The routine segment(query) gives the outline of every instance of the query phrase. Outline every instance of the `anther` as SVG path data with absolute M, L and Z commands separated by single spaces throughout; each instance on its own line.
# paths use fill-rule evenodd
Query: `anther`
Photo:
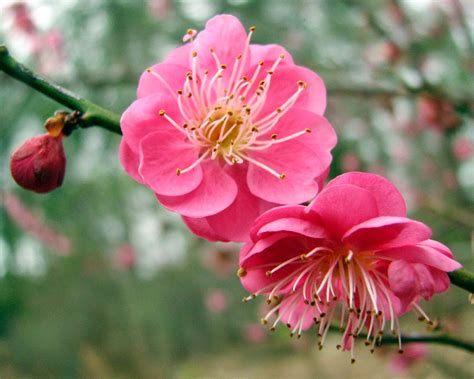
M 283 53 L 278 56 L 282 59 L 286 58 L 285 57 L 285 55 Z
M 265 65 L 264 64 L 264 61 L 262 60 L 260 61 L 259 61 L 258 65 L 261 66 Z
M 247 271 L 242 267 L 240 267 L 237 272 L 237 276 L 241 278 L 241 277 L 245 277 L 247 275 Z
M 337 350 L 339 350 L 343 347 L 339 344 L 337 344 L 336 347 Z
M 275 327 L 271 327 L 270 330 L 271 331 L 273 332 L 277 329 Z
M 276 112 L 279 113 L 283 112 L 281 111 L 283 110 L 279 107 L 280 108 L 276 108 Z
M 404 350 L 403 352 L 403 349 L 399 349 L 398 352 L 399 354 L 403 354 Z
M 365 346 L 369 346 L 371 344 L 370 341 L 367 340 L 364 342 Z
M 181 172 L 181 171 L 178 167 L 176 170 L 176 175 L 179 176 L 180 176 Z
M 268 70 L 267 73 L 268 75 L 272 75 L 274 72 L 272 70 Z
M 312 133 L 312 129 L 310 128 L 305 128 L 305 132 L 308 133 Z
M 236 57 L 237 60 L 240 60 L 242 58 L 242 54 L 238 54 Z
M 256 26 L 251 26 L 249 29 L 250 32 L 255 32 L 256 30 Z
M 351 364 L 354 364 L 356 361 L 353 357 L 351 360 Z
M 184 94 L 183 93 L 183 91 L 181 90 L 177 90 L 177 94 L 180 95 Z
M 191 57 L 197 57 L 197 52 L 195 51 L 193 51 L 191 55 L 193 56 Z
M 165 110 L 160 110 L 159 113 L 160 116 L 164 116 L 166 114 Z
M 272 134 L 271 137 L 273 139 L 277 139 L 277 134 Z
M 260 321 L 260 323 L 263 325 L 265 325 L 269 322 L 265 319 L 263 317 Z
M 283 180 L 284 178 L 285 180 L 286 176 L 284 173 L 280 173 L 279 175 L 279 179 Z
M 225 64 L 221 64 L 220 67 L 222 69 L 226 69 L 227 67 L 227 65 Z
M 307 83 L 302 80 L 298 80 L 300 81 L 297 81 L 298 86 L 305 89 L 307 88 Z
M 271 277 L 272 276 L 272 272 L 271 271 L 267 271 L 266 274 L 267 277 Z

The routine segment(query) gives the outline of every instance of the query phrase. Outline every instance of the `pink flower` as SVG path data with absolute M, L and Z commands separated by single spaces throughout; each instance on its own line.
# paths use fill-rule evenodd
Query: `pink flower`
M 123 269 L 127 269 L 131 268 L 135 265 L 136 261 L 136 255 L 135 251 L 133 247 L 127 244 L 123 244 L 125 245 L 120 246 L 117 250 L 114 257 L 114 262 L 116 266 Z
M 418 120 L 421 126 L 425 128 L 429 128 L 437 130 L 443 130 L 456 127 L 460 121 L 451 103 L 444 99 L 427 96 L 421 96 L 417 101 Z
M 205 299 L 206 305 L 208 310 L 213 313 L 222 313 L 228 308 L 229 304 L 228 299 L 224 291 L 216 289 L 209 292 Z
M 11 159 L 11 173 L 15 181 L 22 187 L 29 190 L 40 193 L 44 193 L 49 192 L 62 185 L 65 172 L 66 162 L 62 140 L 62 133 L 55 137 L 47 133 L 32 138 L 28 140 L 13 152 Z
M 315 196 L 321 181 L 325 178 L 332 158 L 330 152 L 336 142 L 335 131 L 322 115 L 327 104 L 324 83 L 314 72 L 294 64 L 290 55 L 279 45 L 252 45 L 250 41 L 254 28 L 247 34 L 237 18 L 227 15 L 213 17 L 192 42 L 173 51 L 164 61 L 143 73 L 138 86 L 138 98 L 123 114 L 121 124 L 124 136 L 121 145 L 121 163 L 130 176 L 153 190 L 159 202 L 168 209 L 180 213 L 188 226 L 194 233 L 209 240 L 245 241 L 252 221 L 264 211 L 278 204 L 298 204 Z
M 465 137 L 460 137 L 455 140 L 453 147 L 453 151 L 454 155 L 458 160 L 462 161 L 471 159 L 474 155 L 474 143 L 469 138 Z
M 418 304 L 421 299 L 429 300 L 434 294 L 446 291 L 450 283 L 446 272 L 461 267 L 447 247 L 430 239 L 431 231 L 426 225 L 406 218 L 406 208 L 404 200 L 398 191 L 387 179 L 373 174 L 354 172 L 342 175 L 332 180 L 307 208 L 300 205 L 278 207 L 266 212 L 257 219 L 250 233 L 251 240 L 241 249 L 239 275 L 245 288 L 253 294 L 244 300 L 249 300 L 256 295 L 264 294 L 270 302 L 277 296 L 283 298 L 263 319 L 264 324 L 274 313 L 279 315 L 272 325 L 272 329 L 280 322 L 287 324 L 293 334 L 300 334 L 314 322 L 318 327 L 319 343 L 321 349 L 332 321 L 338 321 L 343 332 L 341 346 L 345 350 L 350 350 L 353 359 L 353 339 L 365 328 L 368 336 L 365 343 L 373 348 L 377 339 L 382 335 L 386 325 L 395 334 L 400 337 L 399 316 L 412 309 L 423 319 L 430 320 Z
M 255 344 L 260 344 L 264 342 L 266 338 L 266 335 L 261 325 L 259 324 L 251 324 L 246 326 L 245 331 L 245 336 L 248 341 Z
M 428 353 L 428 349 L 425 343 L 410 343 L 405 349 L 403 354 L 394 356 L 389 362 L 389 370 L 395 374 L 405 373 L 404 372 L 416 363 L 424 359 Z
M 48 226 L 44 219 L 33 210 L 28 209 L 16 195 L 12 193 L 4 193 L 3 198 L 3 206 L 7 215 L 19 226 L 26 232 L 33 236 L 46 246 L 54 250 L 61 255 L 68 255 L 71 251 L 71 242 L 68 237 L 62 234 L 58 231 Z

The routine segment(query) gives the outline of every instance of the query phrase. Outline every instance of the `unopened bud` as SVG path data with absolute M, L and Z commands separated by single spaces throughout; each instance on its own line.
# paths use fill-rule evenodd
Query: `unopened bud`
M 29 139 L 13 152 L 10 165 L 12 177 L 23 188 L 39 193 L 46 193 L 51 191 L 58 187 L 62 184 L 65 172 L 66 162 L 62 140 L 62 133 L 55 137 L 47 133 Z

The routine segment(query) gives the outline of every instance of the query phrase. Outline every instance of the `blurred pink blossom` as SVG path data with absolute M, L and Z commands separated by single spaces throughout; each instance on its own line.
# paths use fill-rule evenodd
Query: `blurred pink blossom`
M 352 171 L 356 171 L 360 169 L 360 161 L 358 157 L 355 153 L 349 152 L 343 155 L 341 162 L 341 167 L 344 172 Z
M 456 174 L 453 170 L 444 170 L 442 174 L 442 181 L 445 188 L 449 191 L 453 191 L 457 189 L 458 187 L 458 183 L 457 179 Z
M 426 357 L 428 350 L 426 344 L 420 343 L 412 343 L 406 345 L 403 354 L 398 354 L 393 356 L 393 357 L 389 362 L 388 369 L 394 374 L 399 374 L 404 373 L 411 367 L 418 362 L 422 361 Z
M 3 193 L 3 205 L 8 216 L 26 232 L 38 239 L 41 243 L 62 255 L 69 255 L 71 248 L 71 244 L 69 239 L 65 236 L 51 228 L 45 225 L 44 220 L 26 207 L 16 195 L 12 193 Z
M 132 268 L 135 264 L 136 260 L 136 254 L 134 249 L 131 245 L 125 244 L 121 246 L 120 246 L 117 250 L 114 257 L 114 261 L 115 265 L 119 268 L 126 269 Z
M 423 128 L 429 128 L 441 131 L 445 129 L 455 128 L 459 123 L 459 119 L 455 112 L 453 105 L 449 102 L 447 100 L 424 95 L 418 98 L 417 105 L 418 121 Z
M 267 335 L 265 331 L 261 325 L 254 323 L 256 324 L 251 324 L 246 326 L 245 329 L 245 336 L 247 340 L 248 341 L 255 344 L 259 344 L 263 343 L 266 339 Z
M 210 249 L 205 251 L 203 255 L 203 266 L 205 267 L 215 274 L 220 277 L 224 277 L 231 273 L 235 272 L 238 266 L 238 249 L 232 246 L 224 246 L 217 248 L 214 247 Z
M 455 140 L 453 147 L 453 151 L 454 155 L 458 160 L 462 161 L 470 159 L 474 156 L 474 145 L 473 141 L 465 137 L 460 137 Z
M 171 4 L 170 0 L 148 0 L 148 8 L 153 17 L 154 17 L 161 20 L 166 18 L 169 14 L 172 8 L 172 4 Z
M 229 304 L 227 296 L 224 291 L 218 289 L 214 289 L 207 294 L 205 298 L 205 303 L 208 310 L 212 313 L 218 314 L 223 312 L 228 309 Z
M 37 30 L 35 25 L 31 17 L 30 9 L 26 3 L 21 1 L 18 1 L 10 6 L 9 9 L 13 18 L 13 24 L 12 26 L 14 30 L 30 35 L 35 33 Z

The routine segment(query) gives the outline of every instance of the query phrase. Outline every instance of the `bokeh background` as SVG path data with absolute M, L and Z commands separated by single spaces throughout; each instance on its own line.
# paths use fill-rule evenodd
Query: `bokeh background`
M 468 353 L 449 347 L 415 345 L 403 360 L 396 353 L 396 347 L 384 347 L 371 356 L 363 345 L 357 346 L 357 364 L 335 349 L 337 333 L 322 351 L 317 351 L 313 331 L 298 340 L 290 339 L 284 327 L 271 334 L 257 322 L 266 305 L 258 303 L 242 304 L 244 293 L 235 274 L 239 245 L 209 244 L 189 234 L 176 214 L 168 213 L 156 202 L 152 193 L 129 178 L 122 170 L 117 157 L 120 137 L 98 128 L 77 131 L 65 141 L 68 163 L 65 182 L 59 190 L 47 195 L 32 194 L 17 187 L 9 175 L 9 155 L 26 138 L 42 133 L 44 120 L 62 107 L 0 72 L 0 178 L 1 182 L 0 229 L 0 378 L 377 378 L 383 376 L 406 378 L 473 378 L 473 359 Z M 134 99 L 139 74 L 180 44 L 186 28 L 202 29 L 207 19 L 218 13 L 234 13 L 246 26 L 257 25 L 254 43 L 282 43 L 294 56 L 296 62 L 317 71 L 327 83 L 329 98 L 327 116 L 340 135 L 330 176 L 352 170 L 372 171 L 389 177 L 401 189 L 409 204 L 410 216 L 431 225 L 435 238 L 449 245 L 463 264 L 473 270 L 474 178 L 474 4 L 472 0 L 301 1 L 297 0 L 48 0 L 0 1 L 0 42 L 7 44 L 12 55 L 49 78 L 120 114 Z M 422 306 L 437 322 L 438 329 L 473 340 L 473 311 L 465 292 L 455 288 Z M 430 333 L 409 314 L 401 318 L 404 333 Z

